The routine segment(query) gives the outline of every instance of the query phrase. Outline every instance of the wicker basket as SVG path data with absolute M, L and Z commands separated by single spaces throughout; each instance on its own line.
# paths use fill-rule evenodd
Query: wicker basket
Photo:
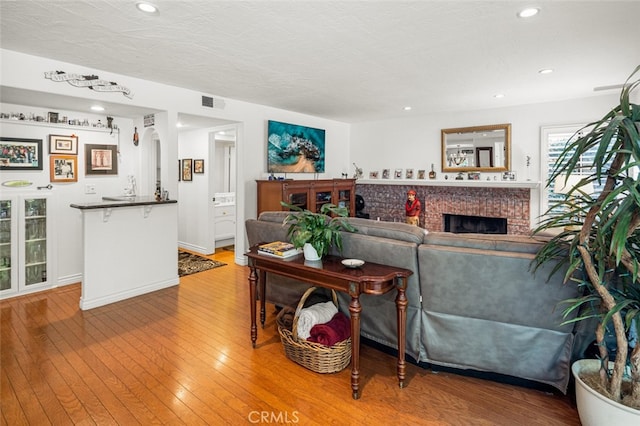
M 279 325 L 278 330 L 287 358 L 317 373 L 333 373 L 341 371 L 348 366 L 351 360 L 351 337 L 334 345 L 329 347 L 321 344 L 304 340 L 299 340 L 297 336 L 297 325 L 299 314 L 307 298 L 316 288 L 311 286 L 304 294 L 299 302 L 294 315 L 292 329 L 291 331 Z M 332 290 L 333 302 L 336 306 L 338 305 L 336 292 Z

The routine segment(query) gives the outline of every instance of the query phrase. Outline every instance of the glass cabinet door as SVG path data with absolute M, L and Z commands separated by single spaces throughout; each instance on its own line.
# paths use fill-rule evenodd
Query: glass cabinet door
M 309 209 L 309 190 L 308 185 L 302 185 L 294 183 L 284 183 L 283 186 L 283 191 L 284 199 L 287 203 L 298 207 L 302 209 Z
M 337 200 L 336 204 L 340 207 L 346 208 L 348 211 L 350 216 L 354 215 L 354 209 L 355 197 L 351 188 L 351 187 L 343 185 L 337 185 L 335 195 Z
M 333 190 L 330 189 L 326 190 L 317 190 L 315 193 L 315 212 L 320 213 L 323 205 L 332 202 L 332 191 Z
M 13 204 L 12 200 L 0 200 L 0 291 L 12 289 L 15 285 L 15 274 L 12 270 L 12 266 L 15 262 L 15 246 L 12 244 L 15 237 L 13 211 Z
M 47 202 L 45 198 L 24 198 L 24 268 L 23 273 L 25 286 L 30 286 L 36 284 L 41 284 L 47 281 Z

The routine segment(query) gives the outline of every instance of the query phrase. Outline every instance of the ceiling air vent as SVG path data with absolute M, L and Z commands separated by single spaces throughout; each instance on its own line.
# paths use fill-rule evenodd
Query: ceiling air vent
M 224 109 L 225 105 L 225 104 L 224 100 L 211 97 L 207 96 L 202 96 L 202 106 L 204 107 L 213 108 Z

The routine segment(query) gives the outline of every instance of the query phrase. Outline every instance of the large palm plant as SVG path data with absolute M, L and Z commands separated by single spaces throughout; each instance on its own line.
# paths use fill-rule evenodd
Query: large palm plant
M 549 241 L 537 255 L 535 261 L 538 266 L 545 262 L 559 259 L 569 266 L 564 280 L 576 282 L 583 290 L 582 297 L 569 301 L 565 314 L 578 310 L 582 313 L 573 321 L 597 317 L 596 339 L 601 361 L 601 381 L 610 399 L 640 409 L 640 343 L 636 343 L 630 352 L 629 335 L 640 334 L 640 189 L 640 105 L 630 103 L 630 95 L 640 84 L 640 65 L 631 75 L 621 93 L 620 104 L 598 121 L 588 125 L 571 138 L 555 165 L 549 183 L 559 176 L 569 175 L 579 170 L 582 156 L 588 152 L 595 152 L 590 174 L 584 175 L 582 181 L 554 207 L 548 213 L 549 217 L 543 221 L 536 231 L 565 227 L 563 231 Z M 612 323 L 617 349 L 613 370 L 608 369 L 610 354 L 604 340 L 608 328 Z M 604 184 L 602 192 L 595 198 L 581 191 L 580 187 L 589 182 Z M 632 392 L 623 396 L 622 385 L 625 366 L 631 364 Z

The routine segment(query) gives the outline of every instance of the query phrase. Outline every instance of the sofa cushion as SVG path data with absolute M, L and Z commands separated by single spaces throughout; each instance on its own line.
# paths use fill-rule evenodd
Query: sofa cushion
M 262 221 L 283 223 L 285 218 L 291 212 L 287 211 L 266 211 L 259 214 L 258 220 Z
M 445 232 L 430 232 L 424 236 L 424 244 L 469 248 L 535 254 L 540 250 L 545 241 L 545 237 L 534 237 L 518 235 L 490 234 L 482 234 L 468 233 L 460 234 Z
M 482 250 L 456 247 L 420 245 L 418 252 L 421 293 L 423 297 L 423 306 L 424 310 L 466 317 L 483 319 L 565 332 L 571 332 L 573 324 L 560 325 L 565 321 L 562 314 L 564 306 L 558 306 L 559 301 L 575 297 L 578 293 L 576 286 L 562 283 L 563 271 L 559 271 L 548 281 L 549 275 L 554 266 L 548 262 L 533 274 L 529 269 L 533 258 L 533 254 Z
M 424 228 L 419 227 L 400 222 L 391 222 L 379 221 L 368 219 L 350 217 L 348 220 L 357 230 L 358 234 L 409 242 L 420 244 L 427 232 Z

